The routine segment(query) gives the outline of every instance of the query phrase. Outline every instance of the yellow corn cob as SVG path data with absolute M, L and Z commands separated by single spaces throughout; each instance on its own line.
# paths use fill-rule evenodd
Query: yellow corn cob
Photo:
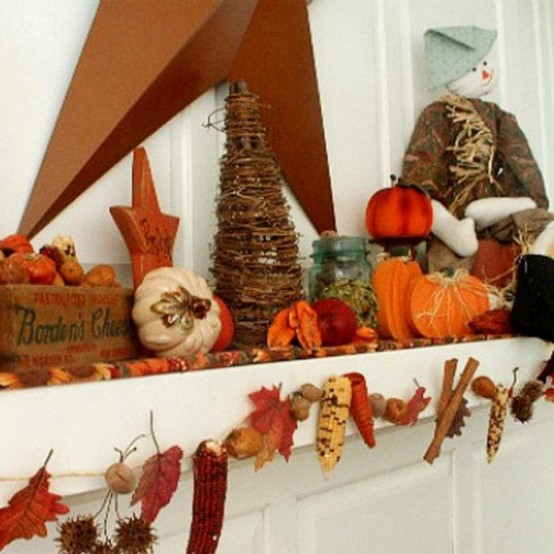
M 347 377 L 329 377 L 323 389 L 323 397 L 321 401 L 316 441 L 318 458 L 324 474 L 330 472 L 336 465 L 340 459 L 343 447 L 346 423 L 348 418 L 351 399 L 351 383 Z
M 490 464 L 496 455 L 500 445 L 510 397 L 509 392 L 501 383 L 496 386 L 496 393 L 491 405 L 489 417 L 489 425 L 487 439 L 487 460 Z

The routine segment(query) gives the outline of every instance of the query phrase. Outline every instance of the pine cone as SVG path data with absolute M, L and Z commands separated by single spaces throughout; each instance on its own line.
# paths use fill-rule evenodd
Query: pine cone
M 448 438 L 452 438 L 455 436 L 460 436 L 462 433 L 462 429 L 465 425 L 465 417 L 471 416 L 471 411 L 467 406 L 468 402 L 465 396 L 460 403 L 457 410 L 453 420 L 447 433 Z

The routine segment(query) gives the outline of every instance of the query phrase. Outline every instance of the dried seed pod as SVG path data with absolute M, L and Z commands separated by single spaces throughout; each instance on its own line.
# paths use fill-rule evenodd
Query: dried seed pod
M 150 523 L 146 522 L 143 518 L 133 514 L 129 517 L 124 519 L 120 518 L 117 521 L 114 539 L 115 539 L 115 545 L 114 552 L 118 552 L 142 554 L 152 553 L 157 537 L 152 528 Z
M 510 406 L 511 412 L 514 418 L 522 423 L 528 422 L 532 418 L 533 412 L 533 401 L 530 396 L 521 394 L 512 398 Z
M 533 403 L 544 395 L 544 390 L 545 386 L 543 382 L 537 379 L 533 379 L 535 380 L 528 381 L 521 390 L 520 395 L 524 395 L 529 397 Z
M 233 458 L 242 459 L 257 455 L 263 447 L 263 437 L 261 433 L 252 427 L 241 427 L 233 430 L 225 439 L 223 445 L 227 451 Z
M 480 397 L 485 398 L 492 400 L 496 397 L 497 389 L 496 391 L 496 386 L 492 380 L 488 377 L 484 376 L 479 376 L 472 381 L 471 387 L 473 392 Z
M 372 407 L 372 411 L 374 418 L 379 418 L 384 416 L 386 408 L 386 399 L 382 394 L 378 393 L 373 393 L 369 395 L 369 399 Z
M 94 552 L 99 538 L 99 529 L 92 516 L 78 516 L 67 520 L 57 526 L 59 536 L 55 539 L 59 546 L 59 550 L 61 553 Z
M 105 472 L 105 480 L 111 491 L 120 494 L 129 494 L 134 491 L 136 484 L 136 477 L 132 469 L 126 464 L 122 462 L 118 462 L 111 465 Z
M 405 401 L 401 399 L 397 398 L 388 398 L 386 401 L 386 406 L 385 411 L 383 417 L 388 421 L 396 425 L 401 425 L 405 420 L 408 413 L 408 407 Z
M 291 412 L 295 420 L 300 421 L 305 421 L 309 417 L 311 402 L 299 393 L 291 395 Z
M 318 387 L 310 383 L 306 383 L 301 386 L 299 390 L 300 393 L 303 397 L 311 402 L 318 402 L 322 399 L 323 395 L 323 391 Z

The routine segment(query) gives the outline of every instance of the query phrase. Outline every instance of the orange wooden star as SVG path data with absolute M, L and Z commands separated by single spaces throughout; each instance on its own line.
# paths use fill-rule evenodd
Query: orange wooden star
M 334 229 L 335 225 L 330 179 L 310 32 L 306 0 L 132 0 L 111 0 L 100 3 L 19 227 L 20 232 L 33 236 L 121 159 L 201 94 L 226 79 L 243 80 L 272 109 L 263 114 L 265 124 L 271 132 L 271 143 L 289 186 L 318 232 Z
M 158 267 L 171 267 L 173 263 L 173 249 L 180 218 L 162 213 L 160 209 L 152 175 L 146 152 L 142 146 L 134 150 L 133 167 L 132 200 L 132 207 L 112 206 L 110 212 L 126 243 L 131 255 L 134 287 L 138 287 L 142 281 L 146 273 Z

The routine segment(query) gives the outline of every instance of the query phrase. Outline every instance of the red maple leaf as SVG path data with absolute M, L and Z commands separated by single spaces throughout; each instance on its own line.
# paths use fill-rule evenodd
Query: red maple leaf
M 256 468 L 260 468 L 268 461 L 272 460 L 275 451 L 279 451 L 288 462 L 293 444 L 293 434 L 297 427 L 297 421 L 292 417 L 291 410 L 292 406 L 289 398 L 281 400 L 279 387 L 274 386 L 270 389 L 263 387 L 258 391 L 248 395 L 253 402 L 257 409 L 249 415 L 252 427 L 264 436 L 264 447 L 257 457 Z
M 168 504 L 177 488 L 180 474 L 180 464 L 184 453 L 179 446 L 172 446 L 163 453 L 159 452 L 147 459 L 143 466 L 143 472 L 131 500 L 131 506 L 142 501 L 141 512 L 141 518 L 151 525 L 157 517 L 161 509 Z
M 426 389 L 423 387 L 418 386 L 414 394 L 407 403 L 407 413 L 402 423 L 403 425 L 412 426 L 418 421 L 419 415 L 427 406 L 431 400 L 431 397 L 426 397 L 424 396 Z
M 48 534 L 45 523 L 57 521 L 57 515 L 69 513 L 69 508 L 64 504 L 60 502 L 61 496 L 49 492 L 49 483 L 50 475 L 47 471 L 44 464 L 29 481 L 26 487 L 16 493 L 9 501 L 8 505 L 0 510 L 0 550 L 16 539 L 30 539 L 35 536 L 44 537 Z

